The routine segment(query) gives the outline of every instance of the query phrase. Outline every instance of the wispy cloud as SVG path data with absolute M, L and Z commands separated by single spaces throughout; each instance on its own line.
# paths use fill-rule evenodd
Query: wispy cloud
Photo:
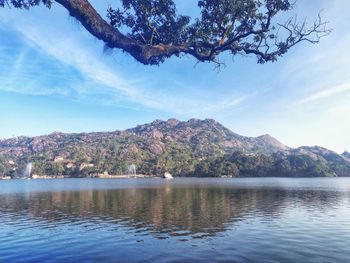
M 336 86 L 319 91 L 305 98 L 300 101 L 301 104 L 312 102 L 323 99 L 326 99 L 341 94 L 350 92 L 350 81 Z
M 169 113 L 190 116 L 198 116 L 200 117 L 210 115 L 233 108 L 244 102 L 249 96 L 238 94 L 220 97 L 194 96 L 189 93 L 183 88 L 179 87 L 180 92 L 175 93 L 153 88 L 143 76 L 139 79 L 132 79 L 124 76 L 109 64 L 102 54 L 102 46 L 94 40 L 83 29 L 78 30 L 74 27 L 63 30 L 54 30 L 48 26 L 36 23 L 39 18 L 32 20 L 20 19 L 12 26 L 17 33 L 21 35 L 26 42 L 26 46 L 36 49 L 57 60 L 66 67 L 70 67 L 79 72 L 82 78 L 81 82 L 73 85 L 67 81 L 55 90 L 51 86 L 38 85 L 37 81 L 27 82 L 25 87 L 17 88 L 10 85 L 6 85 L 7 90 L 26 93 L 39 94 L 56 94 L 72 96 L 72 90 L 68 91 L 64 91 L 64 85 L 70 86 L 74 91 L 74 99 L 80 99 L 84 100 L 90 95 L 90 99 L 97 100 L 101 103 L 113 106 L 125 106 L 125 104 L 132 104 L 132 107 L 145 107 L 151 110 L 158 110 Z M 18 55 L 13 67 L 13 71 L 12 76 L 7 78 L 9 82 L 21 77 L 19 73 L 23 67 L 32 67 L 26 57 L 24 50 L 22 54 Z M 11 24 L 12 19 L 11 16 L 8 20 L 7 27 Z M 68 33 L 74 30 L 78 32 L 74 34 Z M 172 85 L 176 88 L 175 80 Z M 50 73 L 43 71 L 43 75 Z M 41 78 L 39 73 L 36 78 Z M 204 86 L 202 90 L 207 90 Z

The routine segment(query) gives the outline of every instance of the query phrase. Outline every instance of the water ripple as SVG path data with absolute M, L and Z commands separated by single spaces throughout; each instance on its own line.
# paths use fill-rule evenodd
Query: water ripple
M 49 182 L 47 189 L 40 183 L 36 185 L 36 181 L 26 182 L 25 193 L 21 189 L 23 183 L 19 182 L 18 189 L 12 184 L 9 190 L 0 190 L 0 262 L 180 262 L 205 262 L 209 261 L 232 262 L 350 262 L 350 179 L 340 181 L 319 179 L 277 180 L 268 179 L 269 185 L 263 180 L 214 180 L 195 181 L 190 179 L 170 182 L 165 184 L 157 180 L 142 181 L 124 180 L 116 186 L 114 181 L 107 188 L 104 180 L 93 181 L 94 188 L 84 187 L 85 181 L 79 181 L 79 189 L 67 187 L 58 181 Z

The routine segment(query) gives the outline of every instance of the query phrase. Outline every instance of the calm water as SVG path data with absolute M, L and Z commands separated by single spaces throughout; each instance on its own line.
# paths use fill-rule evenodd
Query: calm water
M 178 179 L 170 180 L 158 179 L 114 180 L 92 179 L 37 180 L 0 181 L 0 262 L 216 262 L 350 262 L 350 178 L 281 179 L 273 178 L 261 179 Z

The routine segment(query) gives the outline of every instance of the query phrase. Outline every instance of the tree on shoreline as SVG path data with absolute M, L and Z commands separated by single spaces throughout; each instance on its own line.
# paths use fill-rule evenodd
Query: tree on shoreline
M 295 18 L 288 19 L 283 23 L 275 22 L 276 16 L 293 9 L 294 5 L 291 0 L 198 0 L 198 7 L 200 11 L 200 17 L 194 18 L 178 14 L 174 0 L 120 0 L 123 7 L 115 9 L 109 7 L 107 11 L 108 22 L 95 10 L 88 0 L 0 0 L 0 7 L 11 6 L 16 8 L 25 9 L 41 4 L 51 8 L 54 1 L 68 10 L 69 14 L 80 22 L 86 30 L 98 39 L 105 43 L 106 48 L 119 49 L 129 54 L 142 64 L 149 65 L 158 65 L 173 56 L 188 55 L 192 56 L 200 62 L 213 62 L 220 66 L 219 54 L 224 53 L 230 53 L 233 57 L 237 55 L 255 55 L 258 63 L 272 62 L 276 60 L 294 46 L 302 42 L 318 43 L 322 37 L 328 34 L 327 23 L 322 20 L 320 15 L 309 27 L 305 21 L 300 22 Z

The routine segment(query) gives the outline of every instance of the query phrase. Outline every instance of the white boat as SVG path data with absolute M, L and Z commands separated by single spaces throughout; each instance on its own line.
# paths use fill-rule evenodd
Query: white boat
M 166 172 L 165 171 L 163 178 L 168 179 L 173 179 L 173 177 L 170 173 Z

